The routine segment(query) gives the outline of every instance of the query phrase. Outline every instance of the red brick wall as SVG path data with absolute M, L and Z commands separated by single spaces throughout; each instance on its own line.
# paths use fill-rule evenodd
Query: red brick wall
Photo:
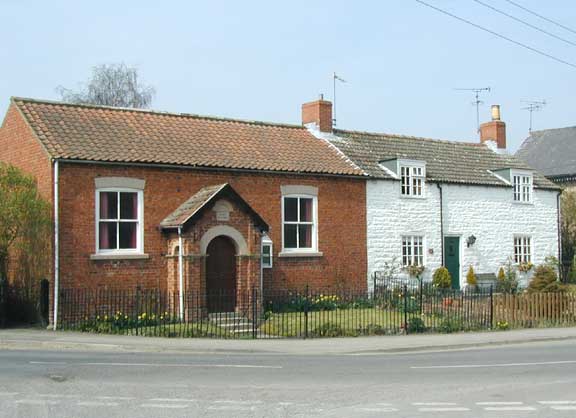
M 307 284 L 313 287 L 345 285 L 366 288 L 366 238 L 365 181 L 361 179 L 271 174 L 258 174 L 144 167 L 128 167 L 103 165 L 60 163 L 61 287 L 96 287 L 129 288 L 139 284 L 145 287 L 166 289 L 168 269 L 165 255 L 167 251 L 166 237 L 157 229 L 161 220 L 202 187 L 227 182 L 259 213 L 270 226 L 270 235 L 274 243 L 274 269 L 266 274 L 265 289 L 288 289 L 301 288 Z M 95 190 L 94 179 L 98 176 L 134 177 L 146 180 L 144 195 L 144 251 L 151 256 L 147 260 L 95 261 L 89 259 L 95 251 Z M 277 254 L 281 249 L 281 185 L 310 185 L 318 187 L 319 249 L 324 256 L 316 258 L 278 258 Z
M 37 180 L 38 187 L 41 194 L 44 198 L 52 202 L 52 170 L 49 156 L 34 136 L 32 131 L 21 116 L 17 108 L 13 105 L 11 105 L 6 115 L 0 131 L 0 161 L 13 165 L 34 176 Z

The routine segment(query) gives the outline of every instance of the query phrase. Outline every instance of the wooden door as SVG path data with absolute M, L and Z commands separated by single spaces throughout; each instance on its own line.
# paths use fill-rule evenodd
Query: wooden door
M 451 275 L 452 279 L 452 289 L 460 289 L 460 237 L 445 237 L 445 244 L 444 248 L 445 252 L 445 265 Z
M 211 241 L 207 248 L 206 273 L 206 283 L 208 308 L 209 312 L 231 312 L 235 310 L 236 304 L 236 250 L 234 244 L 229 237 L 222 236 L 218 236 Z

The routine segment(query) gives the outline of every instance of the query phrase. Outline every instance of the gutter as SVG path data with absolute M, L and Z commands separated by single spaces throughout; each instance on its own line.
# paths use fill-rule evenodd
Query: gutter
M 444 232 L 443 211 L 443 191 L 442 187 L 440 183 L 436 183 L 437 186 L 439 191 L 440 209 L 440 226 L 441 244 L 440 249 L 441 247 L 441 254 L 442 266 L 445 266 L 444 253 Z
M 54 286 L 53 309 L 53 330 L 56 331 L 58 322 L 59 294 L 59 161 L 54 159 L 54 169 L 53 173 L 54 177 L 53 181 L 54 205 Z
M 179 246 L 178 259 L 179 283 L 179 317 L 182 322 L 184 318 L 184 295 L 183 290 L 184 286 L 183 273 L 183 245 L 182 230 L 182 226 L 178 226 L 178 231 Z

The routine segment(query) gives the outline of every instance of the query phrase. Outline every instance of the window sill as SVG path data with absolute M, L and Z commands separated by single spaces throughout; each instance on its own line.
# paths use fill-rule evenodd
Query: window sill
M 403 199 L 421 200 L 425 200 L 426 198 L 426 196 L 422 196 L 408 195 L 402 195 L 401 193 L 400 198 Z
M 94 254 L 90 255 L 90 259 L 94 261 L 117 260 L 142 260 L 151 258 L 148 254 L 140 253 L 119 253 L 117 254 Z
M 514 204 L 521 205 L 534 205 L 534 202 L 532 201 L 513 201 Z
M 323 253 L 321 252 L 298 252 L 294 251 L 296 252 L 279 252 L 278 257 L 288 258 L 297 257 L 302 257 L 300 258 L 309 257 L 313 258 L 316 257 L 323 257 Z

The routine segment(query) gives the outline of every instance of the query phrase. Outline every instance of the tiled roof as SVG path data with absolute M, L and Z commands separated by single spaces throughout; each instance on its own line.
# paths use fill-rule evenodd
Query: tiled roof
M 515 156 L 525 161 L 533 167 L 541 171 L 544 175 L 552 177 L 571 176 L 576 175 L 576 127 L 568 127 L 563 128 L 534 131 L 531 134 L 522 144 Z
M 226 183 L 205 187 L 201 189 L 169 215 L 159 224 L 162 229 L 174 229 L 183 226 L 188 222 L 194 220 L 209 204 L 214 203 L 219 197 L 226 197 L 232 200 L 251 215 L 257 225 L 264 230 L 268 230 L 267 224 L 229 184 Z
M 169 164 L 188 166 L 339 175 L 364 175 L 362 171 L 349 162 L 326 142 L 313 136 L 302 126 L 227 119 L 194 115 L 166 113 L 141 110 L 69 104 L 12 97 L 12 102 L 18 107 L 37 136 L 53 158 L 94 161 Z
M 416 137 L 340 130 L 336 130 L 330 141 L 371 177 L 382 178 L 394 178 L 378 164 L 382 161 L 400 158 L 426 161 L 426 176 L 431 181 L 451 183 L 503 186 L 507 185 L 500 179 L 489 171 L 508 168 L 525 169 L 531 170 L 527 164 L 511 155 L 497 153 L 491 150 L 486 145 L 479 144 L 438 140 Z M 558 189 L 556 185 L 548 180 L 539 172 L 534 173 L 534 183 L 536 187 L 543 188 Z

